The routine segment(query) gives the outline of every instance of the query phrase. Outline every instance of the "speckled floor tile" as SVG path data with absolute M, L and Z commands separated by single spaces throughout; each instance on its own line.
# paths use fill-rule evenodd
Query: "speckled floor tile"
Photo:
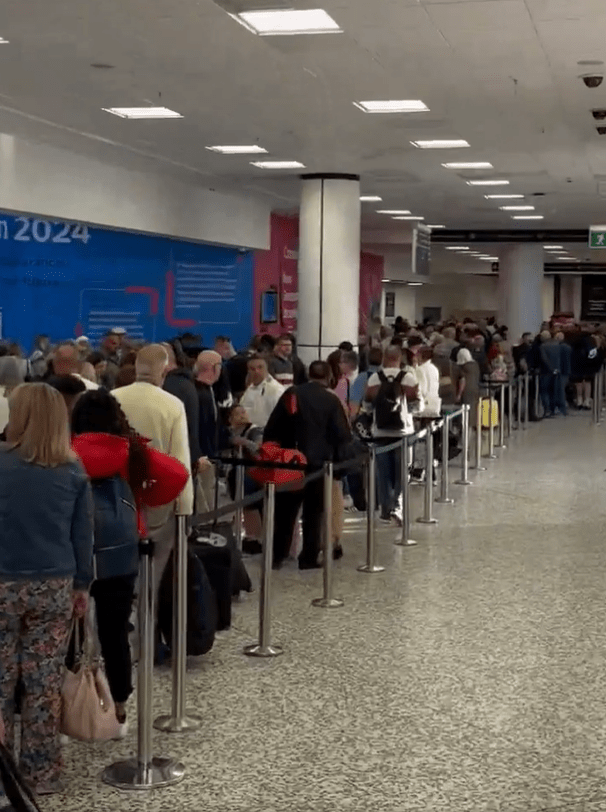
M 606 461 L 606 428 L 592 426 L 585 415 L 564 421 L 546 421 L 512 437 L 485 472 L 470 472 L 475 485 L 465 488 L 453 486 L 454 506 L 435 505 L 438 527 L 412 526 L 417 547 L 394 547 L 398 528 L 381 526 L 377 533 L 377 557 L 387 571 L 366 576 L 355 569 L 365 558 L 365 525 L 356 514 L 347 515 L 344 558 L 335 568 L 335 593 L 346 600 L 343 609 L 328 611 L 311 607 L 311 599 L 321 594 L 322 575 L 288 565 L 274 577 L 272 637 L 284 646 L 284 655 L 266 663 L 243 657 L 242 646 L 257 637 L 257 594 L 235 603 L 233 630 L 220 636 L 209 655 L 188 662 L 187 705 L 203 718 L 202 730 L 183 736 L 154 735 L 155 753 L 180 758 L 188 771 L 183 784 L 151 793 L 122 793 L 99 783 L 101 768 L 134 753 L 135 731 L 124 742 L 89 747 L 73 743 L 66 748 L 68 794 L 44 800 L 47 812 L 130 810 L 137 812 L 275 812 L 471 812 L 606 812 L 606 649 L 604 645 L 606 565 L 602 510 Z M 170 670 L 155 670 L 155 714 L 166 710 L 170 702 Z M 413 488 L 413 517 L 422 513 L 423 489 Z M 259 579 L 258 560 L 248 562 L 254 579 Z

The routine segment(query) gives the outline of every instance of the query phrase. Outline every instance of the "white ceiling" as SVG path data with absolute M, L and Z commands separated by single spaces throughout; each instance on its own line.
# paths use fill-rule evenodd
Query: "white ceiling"
M 497 175 L 511 180 L 510 192 L 546 194 L 536 199 L 537 213 L 546 214 L 540 227 L 579 228 L 606 220 L 606 200 L 598 196 L 598 181 L 606 178 L 606 136 L 599 136 L 590 109 L 606 106 L 606 81 L 599 89 L 588 90 L 578 76 L 606 69 L 578 66 L 580 60 L 606 61 L 606 0 L 317 0 L 288 3 L 298 8 L 324 7 L 344 29 L 344 35 L 256 38 L 210 0 L 4 0 L 0 7 L 0 35 L 11 43 L 0 47 L 0 129 L 133 168 L 152 168 L 214 188 L 248 190 L 269 195 L 278 210 L 293 210 L 298 198 L 297 174 L 270 175 L 249 165 L 249 157 L 223 156 L 205 151 L 204 145 L 259 142 L 276 158 L 301 160 L 309 171 L 360 173 L 364 193 L 382 195 L 384 208 L 408 208 L 432 222 L 452 227 L 530 227 L 535 223 L 517 224 L 482 195 L 492 190 L 466 186 L 464 178 L 486 173 L 459 173 L 440 167 L 445 160 L 490 160 Z M 364 115 L 352 105 L 354 99 L 421 98 L 430 108 L 430 113 L 392 116 Z M 184 120 L 128 122 L 103 113 L 101 107 L 143 105 L 151 101 L 182 112 Z M 406 239 L 410 227 L 374 213 L 375 204 L 363 204 L 363 227 L 370 236 L 388 232 L 391 242 Z M 468 139 L 473 149 L 443 152 L 416 150 L 409 140 L 447 137 Z M 113 69 L 93 69 L 90 63 L 109 63 Z

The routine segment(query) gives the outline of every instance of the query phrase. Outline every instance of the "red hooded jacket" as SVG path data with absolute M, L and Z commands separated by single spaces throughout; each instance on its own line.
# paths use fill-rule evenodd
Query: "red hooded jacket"
M 143 538 L 147 532 L 142 511 L 142 507 L 156 507 L 170 503 L 176 499 L 187 483 L 189 472 L 178 460 L 147 445 L 146 447 L 149 478 L 144 487 L 133 491 L 138 510 L 139 535 Z M 128 481 L 128 466 L 130 446 L 130 439 L 120 436 L 98 432 L 77 435 L 72 438 L 72 448 L 81 460 L 90 479 L 100 479 L 118 475 Z M 142 443 L 150 442 L 143 438 Z

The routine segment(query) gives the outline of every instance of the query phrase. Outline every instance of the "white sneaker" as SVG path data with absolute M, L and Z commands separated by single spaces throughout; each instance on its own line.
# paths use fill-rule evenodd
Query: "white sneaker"
M 124 739 L 128 735 L 129 729 L 129 725 L 128 721 L 124 721 L 126 722 L 120 724 L 118 730 L 117 734 L 114 736 L 113 740 L 120 740 Z
M 344 504 L 344 509 L 348 510 L 352 508 L 353 506 L 353 498 L 349 495 L 345 495 L 343 500 Z

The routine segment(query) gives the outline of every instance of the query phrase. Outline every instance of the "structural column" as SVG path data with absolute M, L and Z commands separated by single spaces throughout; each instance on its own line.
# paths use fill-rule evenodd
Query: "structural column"
M 360 269 L 360 176 L 333 174 L 302 175 L 302 190 L 300 212 L 299 255 L 298 338 L 299 355 L 306 362 L 325 357 L 347 339 L 356 347 L 358 340 Z
M 499 320 L 508 326 L 510 339 L 516 343 L 523 332 L 537 333 L 543 320 L 543 288 L 544 262 L 542 245 L 526 243 L 504 246 L 499 253 Z

